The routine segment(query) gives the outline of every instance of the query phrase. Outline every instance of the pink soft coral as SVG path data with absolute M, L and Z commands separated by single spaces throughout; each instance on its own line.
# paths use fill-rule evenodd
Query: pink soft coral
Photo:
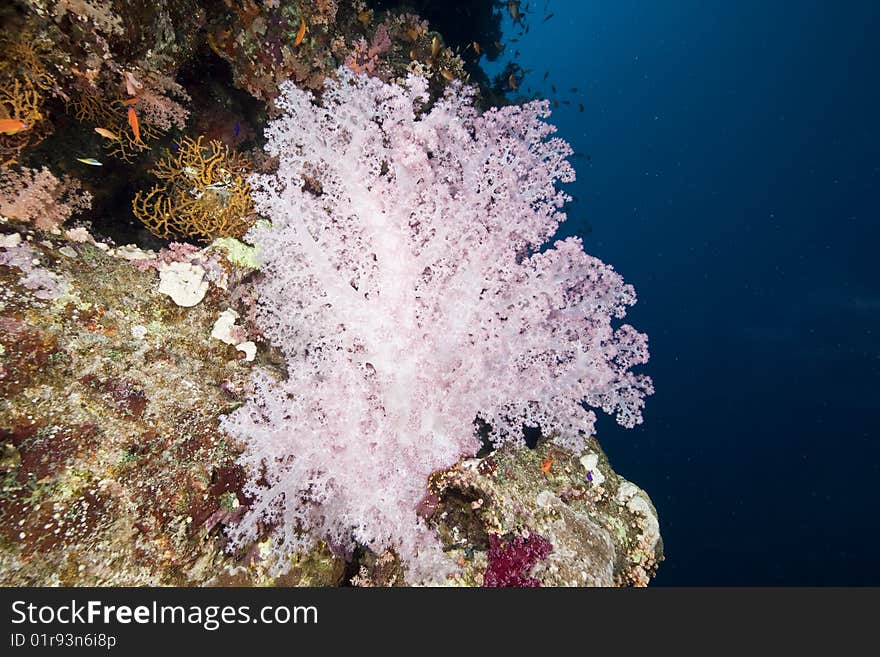
M 476 113 L 470 90 L 456 84 L 425 114 L 426 81 L 413 76 L 403 88 L 341 68 L 326 87 L 319 105 L 310 94 L 286 83 L 276 104 L 286 113 L 267 128 L 267 150 L 279 159 L 278 173 L 253 177 L 255 202 L 273 226 L 251 231 L 263 262 L 258 317 L 264 335 L 283 350 L 289 376 L 280 382 L 264 372 L 254 375 L 254 393 L 244 407 L 224 419 L 223 426 L 247 444 L 241 461 L 251 471 L 250 493 L 256 499 L 232 538 L 240 546 L 257 536 L 260 526 L 275 526 L 276 570 L 285 570 L 290 552 L 319 537 L 345 549 L 358 542 L 378 552 L 393 547 L 408 563 L 410 581 L 430 579 L 450 569 L 435 539 L 415 513 L 430 474 L 479 449 L 475 418 L 491 424 L 493 442 L 521 441 L 522 425 L 540 426 L 560 443 L 579 450 L 596 419 L 585 403 L 614 414 L 627 427 L 640 422 L 643 397 L 651 392 L 651 380 L 628 369 L 647 360 L 646 338 L 627 325 L 614 330 L 610 322 L 635 301 L 634 291 L 608 266 L 583 252 L 581 240 L 572 237 L 541 250 L 563 219 L 562 207 L 568 198 L 555 184 L 574 180 L 568 143 L 552 136 L 546 101 Z
M 54 231 L 73 214 L 91 207 L 91 194 L 82 190 L 78 181 L 66 175 L 59 179 L 45 166 L 38 170 L 26 168 L 0 170 L 0 214 L 30 223 L 39 230 Z
M 388 30 L 385 24 L 379 24 L 369 45 L 363 37 L 355 42 L 353 49 L 345 61 L 346 65 L 355 72 L 362 72 L 371 75 L 376 75 L 379 64 L 379 57 L 391 49 L 392 44 Z

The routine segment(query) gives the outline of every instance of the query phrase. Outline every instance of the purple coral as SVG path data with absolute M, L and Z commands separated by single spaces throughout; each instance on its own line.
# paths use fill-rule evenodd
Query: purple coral
M 518 535 L 511 539 L 505 540 L 494 534 L 489 534 L 488 567 L 484 576 L 484 587 L 537 587 L 541 585 L 538 579 L 530 576 L 531 569 L 540 561 L 544 560 L 552 551 L 552 544 L 538 534 L 532 533 L 525 537 Z
M 68 282 L 58 277 L 49 270 L 42 267 L 38 264 L 37 254 L 29 244 L 22 243 L 4 249 L 0 247 L 0 265 L 18 268 L 22 273 L 18 283 L 31 291 L 36 298 L 44 300 L 56 300 L 68 292 Z
M 264 335 L 282 350 L 288 375 L 284 381 L 256 370 L 249 402 L 223 421 L 223 427 L 246 444 L 240 461 L 252 475 L 247 491 L 256 501 L 233 533 L 233 545 L 245 546 L 266 526 L 276 527 L 276 570 L 285 569 L 289 554 L 319 538 L 347 548 L 358 542 L 379 553 L 393 547 L 408 565 L 410 581 L 436 580 L 452 567 L 417 511 L 430 474 L 479 449 L 473 423 L 478 416 L 491 427 L 494 443 L 522 442 L 521 425 L 540 426 L 560 443 L 578 451 L 593 430 L 595 417 L 588 405 L 613 413 L 625 427 L 640 422 L 643 397 L 652 391 L 650 379 L 629 369 L 647 360 L 647 338 L 628 326 L 611 327 L 635 301 L 635 293 L 612 268 L 585 253 L 575 237 L 544 246 L 565 218 L 562 209 L 568 198 L 555 184 L 574 180 L 570 148 L 545 121 L 549 105 L 542 101 L 477 113 L 472 104 L 473 91 L 456 83 L 425 113 L 427 80 L 412 75 L 403 87 L 340 68 L 319 99 L 291 84 L 283 84 L 277 106 L 284 114 L 267 128 L 267 151 L 279 159 L 278 173 L 251 177 L 256 208 L 273 223 L 250 231 L 261 258 L 257 321 Z

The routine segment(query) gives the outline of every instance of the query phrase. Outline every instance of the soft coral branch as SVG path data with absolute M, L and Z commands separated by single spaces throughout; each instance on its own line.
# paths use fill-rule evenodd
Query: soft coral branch
M 643 397 L 652 391 L 650 380 L 627 369 L 647 359 L 646 338 L 633 329 L 611 326 L 635 300 L 634 292 L 611 267 L 588 255 L 575 237 L 544 247 L 565 216 L 561 210 L 568 198 L 556 184 L 574 180 L 568 144 L 553 135 L 546 101 L 495 109 L 479 115 L 471 105 L 472 91 L 457 84 L 426 113 L 427 81 L 413 76 L 403 88 L 341 68 L 327 83 L 320 102 L 291 84 L 283 85 L 277 106 L 285 113 L 267 129 L 267 150 L 279 159 L 278 173 L 251 177 L 257 210 L 272 219 L 272 227 L 252 229 L 262 262 L 257 320 L 263 333 L 283 351 L 289 377 L 279 382 L 265 373 L 255 375 L 253 393 L 245 406 L 223 420 L 223 426 L 246 443 L 241 461 L 253 475 L 247 491 L 257 502 L 233 533 L 233 543 L 242 546 L 259 535 L 261 526 L 275 526 L 277 570 L 284 570 L 289 552 L 319 537 L 348 550 L 356 542 L 380 552 L 393 547 L 409 566 L 411 580 L 436 577 L 449 569 L 437 542 L 416 514 L 430 474 L 479 449 L 473 423 L 478 417 L 491 424 L 493 442 L 522 441 L 521 425 L 539 426 L 569 448 L 580 449 L 595 427 L 592 406 L 614 413 L 626 427 L 639 422 Z
M 91 194 L 82 190 L 78 181 L 65 175 L 59 179 L 46 166 L 38 170 L 26 168 L 6 169 L 0 172 L 0 214 L 30 223 L 40 230 L 49 231 L 56 229 L 74 213 L 89 208 L 91 204 Z

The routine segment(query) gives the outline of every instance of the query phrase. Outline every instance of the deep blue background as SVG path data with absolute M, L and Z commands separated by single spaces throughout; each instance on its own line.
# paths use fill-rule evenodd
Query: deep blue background
M 531 0 L 528 35 L 507 47 L 520 50 L 519 63 L 532 70 L 521 84 L 561 102 L 551 120 L 579 152 L 592 157 L 573 160 L 579 175 L 566 233 L 583 234 L 587 251 L 614 265 L 637 290 L 640 299 L 627 320 L 650 335 L 652 359 L 646 369 L 657 385 L 641 427 L 627 432 L 603 417 L 598 436 L 618 472 L 647 489 L 658 508 L 668 557 L 654 583 L 672 585 L 880 584 L 880 446 L 877 441 L 880 394 L 880 277 L 877 272 L 880 123 L 880 3 L 847 1 L 550 0 Z M 509 39 L 519 31 L 506 23 Z

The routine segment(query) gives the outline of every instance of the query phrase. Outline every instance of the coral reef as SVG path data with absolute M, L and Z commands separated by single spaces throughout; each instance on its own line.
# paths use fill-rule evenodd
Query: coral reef
M 87 87 L 81 89 L 69 105 L 77 119 L 101 131 L 105 139 L 103 145 L 108 155 L 131 161 L 140 152 L 150 150 L 151 146 L 160 136 L 174 125 L 182 127 L 188 113 L 186 109 L 170 96 L 173 94 L 182 99 L 188 99 L 186 92 L 168 78 L 162 75 L 150 74 L 141 78 L 150 81 L 149 87 L 139 83 L 129 83 L 136 95 L 131 102 L 125 96 L 121 83 L 116 93 Z M 158 87 L 167 90 L 167 97 L 157 92 Z M 135 79 L 130 73 L 123 78 L 127 81 Z
M 543 439 L 534 450 L 510 445 L 481 457 L 461 460 L 454 466 L 434 474 L 419 512 L 437 533 L 447 555 L 458 565 L 458 572 L 449 583 L 460 586 L 646 586 L 665 556 L 657 516 L 648 494 L 614 472 L 595 438 L 589 440 L 581 456 Z M 360 586 L 399 586 L 405 583 L 405 566 L 392 550 L 376 555 L 369 552 L 359 555 L 359 569 L 351 583 Z
M 216 282 L 198 305 L 183 309 L 158 292 L 157 265 L 137 267 L 136 251 L 94 243 L 82 229 L 69 230 L 65 236 L 39 235 L 26 225 L 10 222 L 0 225 L 0 411 L 0 585 L 335 585 L 345 583 L 364 586 L 404 584 L 404 567 L 396 553 L 358 550 L 351 565 L 323 544 L 292 556 L 285 576 L 271 577 L 272 541 L 268 526 L 254 542 L 229 554 L 223 529 L 233 525 L 251 502 L 244 492 L 245 474 L 235 462 L 240 446 L 218 429 L 217 416 L 240 405 L 252 365 L 232 345 L 210 335 L 228 308 L 243 303 L 231 289 L 252 269 L 235 266 L 225 258 L 232 245 L 163 256 L 165 261 L 190 257 L 217 263 L 229 276 Z M 584 459 L 548 442 L 533 449 L 508 446 L 482 458 L 464 460 L 431 478 L 428 495 L 420 510 L 461 572 L 449 583 L 468 587 L 485 584 L 492 534 L 505 543 L 535 533 L 552 544 L 552 551 L 522 574 L 545 585 L 644 585 L 662 558 L 656 515 L 646 494 L 614 473 L 593 439 Z M 46 299 L 22 282 L 29 276 L 9 254 L 27 244 L 26 265 L 51 280 L 63 282 L 63 293 Z M 257 354 L 264 367 L 278 360 L 261 340 Z M 249 336 L 253 329 L 243 314 L 236 321 Z
M 349 22 L 355 20 L 349 2 L 343 1 L 347 10 L 341 17 L 336 2 L 316 3 L 304 0 L 295 0 L 275 3 L 261 7 L 251 0 L 233 0 L 228 13 L 210 17 L 208 29 L 208 42 L 213 51 L 232 65 L 236 84 L 261 100 L 271 101 L 277 93 L 277 86 L 282 80 L 291 79 L 306 87 L 316 89 L 322 87 L 325 74 L 335 66 L 329 46 L 337 28 L 337 21 L 347 16 Z
M 614 472 L 595 438 L 589 438 L 582 453 L 574 453 L 549 441 L 541 441 L 533 451 L 508 445 L 482 458 L 463 460 L 454 467 L 432 476 L 429 491 L 430 506 L 421 510 L 435 528 L 451 557 L 457 558 L 462 569 L 459 580 L 468 585 L 613 586 L 646 586 L 664 557 L 657 514 L 647 494 Z
M 461 13 L 456 9 L 443 12 L 422 4 L 430 14 L 459 37 L 449 42 L 410 8 L 350 0 L 311 2 L 305 0 L 204 2 L 197 0 L 70 0 L 63 2 L 13 0 L 0 10 L 0 165 L 19 163 L 36 170 L 47 165 L 56 175 L 76 173 L 93 197 L 94 227 L 106 235 L 158 247 L 140 227 L 131 205 L 133 194 L 147 183 L 149 169 L 174 140 L 204 136 L 247 154 L 259 169 L 263 164 L 251 150 L 258 145 L 265 120 L 278 112 L 274 104 L 280 81 L 293 80 L 302 87 L 320 91 L 326 78 L 343 63 L 388 82 L 402 80 L 410 71 L 428 77 L 430 98 L 437 99 L 451 82 L 474 75 L 486 92 L 490 89 L 473 55 L 475 42 L 446 17 Z M 485 42 L 498 26 L 485 20 L 492 3 L 487 1 L 466 9 L 481 17 L 470 28 L 488 30 Z M 157 234 L 172 238 L 211 239 L 160 227 Z M 140 206 L 146 217 L 155 209 Z M 150 201 L 160 204 L 158 192 Z M 237 227 L 227 234 L 240 234 Z
M 230 293 L 214 285 L 199 306 L 183 309 L 159 292 L 156 271 L 141 271 L 121 254 L 76 232 L 77 242 L 50 235 L 34 241 L 26 226 L 8 223 L 29 250 L 28 265 L 65 284 L 65 293 L 46 299 L 28 287 L 25 272 L 15 263 L 0 260 L 0 432 L 4 446 L 0 508 L 0 580 L 5 584 L 71 584 L 82 585 L 205 584 L 226 576 L 240 583 L 262 582 L 260 567 L 247 570 L 224 555 L 221 527 L 247 499 L 241 494 L 242 472 L 234 463 L 237 446 L 217 430 L 215 415 L 236 406 L 235 392 L 243 388 L 249 367 L 233 347 L 209 337 L 221 309 L 233 302 Z M 335 583 L 343 570 L 327 553 L 315 552 L 309 577 L 316 583 Z M 206 253 L 233 276 L 236 270 L 223 259 L 223 250 L 211 249 Z M 321 577 L 318 561 L 332 566 Z
M 0 84 L 2 112 L 22 117 L 26 108 L 33 117 L 37 112 L 45 126 L 39 124 L 12 140 L 7 136 L 0 138 L 0 148 L 6 160 L 45 137 L 58 114 L 65 112 L 116 135 L 108 144 L 110 153 L 128 159 L 148 147 L 144 144 L 169 129 L 171 121 L 181 127 L 182 105 L 189 96 L 174 82 L 173 77 L 181 63 L 192 56 L 195 36 L 202 14 L 197 2 L 144 2 L 140 0 L 68 0 L 61 2 L 28 0 L 13 3 L 0 14 L 5 35 L 0 46 Z M 128 134 L 127 108 L 119 103 L 133 94 L 132 81 L 143 93 L 142 138 Z M 53 106 L 54 117 L 42 110 L 48 96 L 65 102 L 66 111 Z M 10 111 L 17 98 L 17 111 Z
M 488 104 L 507 105 L 526 74 L 513 60 L 491 84 L 479 64 L 502 55 L 500 13 L 506 5 L 522 37 L 529 27 L 520 3 L 365 0 L 12 0 L 0 9 L 0 585 L 396 585 L 423 583 L 469 586 L 645 585 L 663 556 L 656 515 L 646 494 L 613 473 L 594 439 L 592 406 L 613 414 L 627 427 L 637 423 L 651 380 L 630 370 L 647 360 L 646 338 L 627 325 L 614 327 L 636 295 L 610 267 L 585 254 L 577 238 L 548 245 L 569 199 L 554 183 L 572 180 L 568 144 L 552 136 L 547 102 L 478 112 Z M 554 431 L 532 451 L 521 442 L 523 424 Z
M 215 53 L 231 63 L 236 84 L 258 98 L 271 103 L 277 96 L 280 83 L 289 80 L 304 88 L 319 90 L 340 64 L 346 63 L 355 70 L 378 76 L 387 81 L 403 77 L 408 70 L 416 70 L 434 79 L 432 89 L 439 92 L 452 80 L 467 78 L 463 60 L 451 49 L 443 46 L 441 35 L 430 31 L 427 22 L 412 14 L 400 10 L 378 13 L 369 9 L 367 3 L 360 0 L 315 3 L 304 0 L 291 0 L 260 8 L 250 0 L 235 0 L 230 13 L 209 18 L 209 44 Z

